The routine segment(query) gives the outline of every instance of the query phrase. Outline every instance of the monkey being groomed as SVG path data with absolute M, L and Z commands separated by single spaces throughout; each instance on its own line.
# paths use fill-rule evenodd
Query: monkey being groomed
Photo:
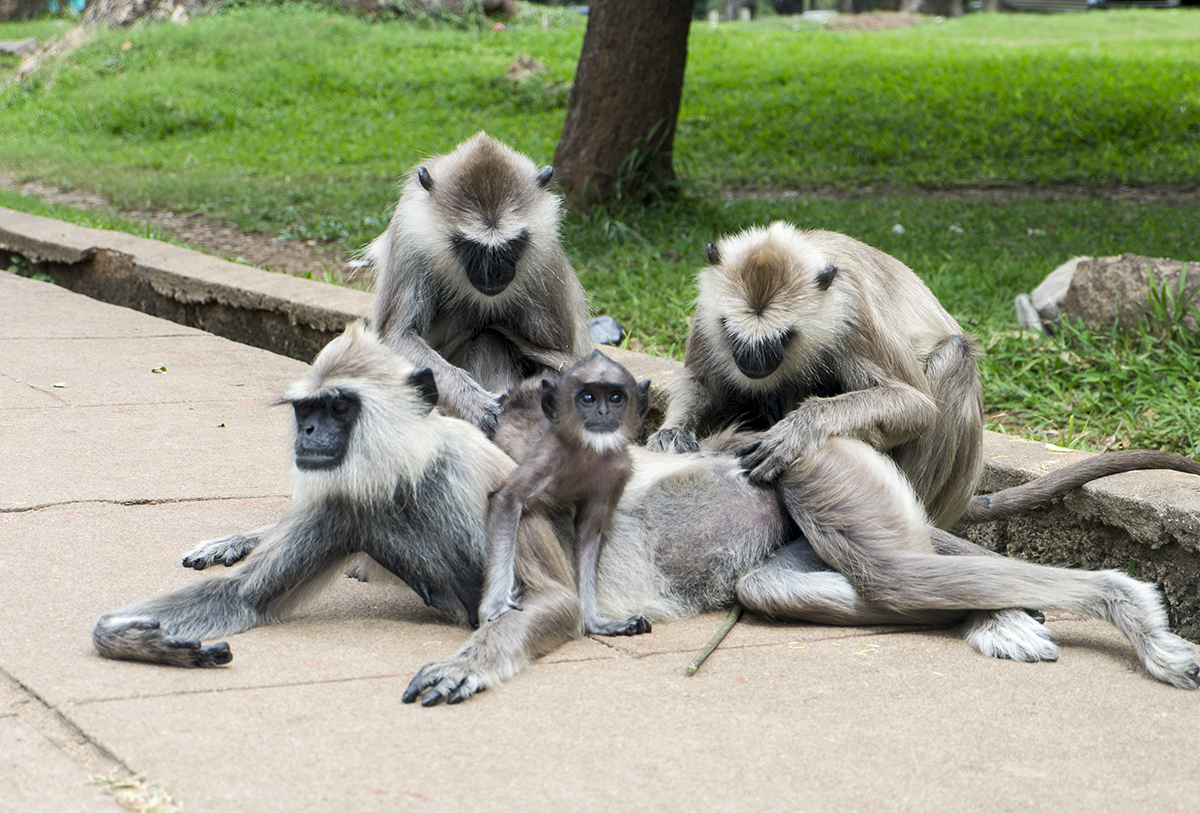
M 1071 610 L 1113 622 L 1132 643 L 1147 669 L 1156 679 L 1193 689 L 1200 680 L 1191 647 L 1170 634 L 1156 588 L 1116 572 L 1071 571 L 1005 559 L 929 526 L 907 480 L 889 460 L 859 440 L 835 438 L 791 464 L 773 488 L 748 481 L 737 458 L 717 448 L 697 454 L 665 455 L 633 449 L 634 470 L 611 521 L 600 556 L 598 590 L 601 607 L 614 618 L 641 612 L 649 619 L 678 618 L 740 602 L 748 609 L 781 619 L 839 624 L 961 624 L 966 639 L 985 654 L 1028 661 L 1055 660 L 1058 651 L 1043 627 L 1015 606 Z M 473 426 L 432 410 L 435 385 L 427 371 L 414 369 L 357 326 L 322 351 L 311 372 L 286 397 L 298 415 L 293 503 L 256 549 L 227 577 L 210 578 L 104 615 L 93 629 L 93 643 L 104 656 L 187 666 L 215 666 L 231 660 L 227 644 L 202 642 L 279 619 L 355 554 L 365 553 L 457 623 L 471 622 L 483 588 L 487 499 L 504 481 L 515 464 Z M 512 677 L 535 659 L 583 633 L 571 562 L 573 534 L 558 538 L 547 516 L 534 505 L 520 517 L 514 565 L 522 607 L 483 624 L 454 655 L 421 668 L 404 693 L 405 701 L 456 702 Z M 529 416 L 518 416 L 512 436 L 518 443 Z
M 767 228 L 751 228 L 708 247 L 709 267 L 699 273 L 696 309 L 685 352 L 685 368 L 667 383 L 669 401 L 664 423 L 648 444 L 656 451 L 695 451 L 698 439 L 732 425 L 766 431 L 739 453 L 752 481 L 775 482 L 792 463 L 834 436 L 858 439 L 889 455 L 906 475 L 935 526 L 948 529 L 955 521 L 982 522 L 998 518 L 996 502 L 973 498 L 982 472 L 982 405 L 975 346 L 914 272 L 895 258 L 842 234 L 800 230 L 778 221 Z M 1200 474 L 1200 464 L 1179 455 L 1154 451 L 1126 451 L 1088 459 L 1059 472 L 1044 487 L 1053 490 L 1066 481 L 1077 486 L 1101 476 L 1134 469 L 1165 468 Z M 1008 514 L 1046 501 L 1043 494 L 1022 490 L 1023 505 L 1005 504 Z
M 412 169 L 387 230 L 366 251 L 376 273 L 373 323 L 383 340 L 415 364 L 433 369 L 442 395 L 441 409 L 471 422 L 491 435 L 501 414 L 497 396 L 529 376 L 560 371 L 592 350 L 583 290 L 558 240 L 560 198 L 547 189 L 553 168 L 538 169 L 531 160 L 480 131 L 447 155 L 435 156 Z

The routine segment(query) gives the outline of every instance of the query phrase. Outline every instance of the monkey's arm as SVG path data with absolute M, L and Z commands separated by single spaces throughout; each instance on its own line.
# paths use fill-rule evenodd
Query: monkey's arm
M 498 396 L 481 386 L 468 372 L 451 364 L 414 330 L 410 328 L 389 333 L 386 337 L 387 344 L 419 368 L 426 367 L 432 369 L 439 393 L 439 407 L 453 416 L 462 418 L 478 427 L 489 437 L 493 435 L 502 413 Z
M 879 384 L 828 398 L 816 397 L 807 399 L 754 442 L 738 452 L 752 481 L 769 483 L 775 481 L 793 462 L 822 445 L 828 438 L 836 436 L 860 440 L 883 452 L 922 434 L 935 422 L 938 406 L 928 395 L 907 384 L 893 380 L 882 380 Z
M 539 345 L 533 342 L 508 325 L 502 324 L 494 324 L 486 327 L 502 336 L 515 347 L 522 356 L 549 370 L 560 373 L 579 357 L 572 352 Z
M 597 589 L 597 572 L 603 532 L 620 497 L 622 488 L 617 488 L 614 494 L 610 488 L 601 498 L 593 497 L 586 498 L 578 507 L 576 523 L 577 533 L 576 549 L 577 579 L 585 633 L 609 636 L 623 635 L 630 636 L 651 632 L 651 624 L 643 615 L 637 614 L 621 621 L 607 618 L 600 612 Z
M 512 610 L 522 610 L 522 605 L 517 593 L 515 573 L 515 559 L 520 522 L 526 506 L 543 493 L 550 486 L 555 460 L 543 444 L 528 462 L 514 470 L 502 488 L 490 497 L 487 530 L 488 561 L 484 593 L 479 609 L 480 621 L 491 622 Z
M 183 567 L 203 570 L 208 566 L 219 562 L 229 567 L 245 558 L 276 526 L 268 525 L 260 528 L 207 541 L 202 543 L 183 558 Z
M 713 414 L 717 405 L 715 396 L 694 371 L 686 367 L 671 378 L 666 387 L 668 396 L 667 412 L 661 427 L 648 441 L 647 448 L 653 451 L 681 453 L 698 451 L 697 434 L 702 423 Z

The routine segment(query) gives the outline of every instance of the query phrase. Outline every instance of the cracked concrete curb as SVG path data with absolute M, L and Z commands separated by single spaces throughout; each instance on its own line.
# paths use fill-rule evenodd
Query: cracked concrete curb
M 4 252 L 27 259 L 32 270 L 45 272 L 66 288 L 307 362 L 349 322 L 370 315 L 371 294 L 240 265 L 161 242 L 120 233 L 88 228 L 0 208 L 0 262 Z M 1118 475 L 1097 481 L 1047 507 L 1021 517 L 957 531 L 995 550 L 1034 561 L 1082 567 L 1118 569 L 1160 584 L 1166 595 L 1172 628 L 1192 641 L 1200 641 L 1200 477 L 1173 472 L 1149 471 Z M 1083 452 L 1055 452 L 1042 444 L 985 432 L 985 471 L 982 488 L 989 492 L 1021 483 L 1088 455 Z M 662 386 L 680 366 L 677 362 L 605 347 L 605 352 L 631 369 L 637 378 L 651 378 L 654 413 L 662 408 Z
M 25 257 L 33 271 L 45 273 L 62 286 L 100 300 L 127 307 L 307 362 L 352 320 L 369 317 L 371 296 L 364 292 L 241 265 L 167 243 L 118 232 L 83 227 L 0 207 L 0 252 Z

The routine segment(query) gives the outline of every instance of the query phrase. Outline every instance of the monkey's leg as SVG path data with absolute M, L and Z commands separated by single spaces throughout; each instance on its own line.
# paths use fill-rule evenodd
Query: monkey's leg
M 511 612 L 481 626 L 455 654 L 443 660 L 427 664 L 418 671 L 402 695 L 403 702 L 412 704 L 419 696 L 424 707 L 434 705 L 444 699 L 451 704 L 458 703 L 485 689 L 499 684 L 515 676 L 534 660 L 580 635 L 579 603 L 575 592 L 562 584 L 547 584 L 540 589 L 526 593 L 522 612 Z
M 844 575 L 829 568 L 815 553 L 807 540 L 800 538 L 781 549 L 761 565 L 745 573 L 738 581 L 736 588 L 738 601 L 748 610 L 773 618 L 839 626 L 853 626 L 910 624 L 946 626 L 963 619 L 963 612 L 927 611 L 905 613 L 865 602 Z
M 202 645 L 201 640 L 232 634 L 275 620 L 291 595 L 298 593 L 332 569 L 345 555 L 345 551 L 333 551 L 325 540 L 303 529 L 279 531 L 283 522 L 244 565 L 229 576 L 207 579 L 136 603 L 100 617 L 93 630 L 93 644 L 106 657 L 192 667 L 222 666 L 233 658 L 225 642 Z
M 964 336 L 952 336 L 941 342 L 928 359 L 926 369 L 931 392 L 938 409 L 931 429 L 892 449 L 892 457 L 905 473 L 935 526 L 946 529 L 960 517 L 973 495 L 982 470 L 982 408 L 975 348 Z
M 577 562 L 577 580 L 585 634 L 612 636 L 622 635 L 628 636 L 650 633 L 652 624 L 640 613 L 620 621 L 605 617 L 600 611 L 597 590 L 597 575 L 604 523 L 618 499 L 615 494 L 604 500 L 588 500 L 580 507 L 577 522 L 576 558 Z
M 780 484 L 780 492 L 794 521 L 809 540 L 818 556 L 845 576 L 865 600 L 899 612 L 926 610 L 981 610 L 1024 606 L 1074 611 L 1111 622 L 1131 641 L 1152 677 L 1182 688 L 1200 687 L 1200 671 L 1191 647 L 1170 634 L 1163 605 L 1155 588 L 1113 571 L 1072 571 L 998 557 L 935 555 L 906 481 L 894 467 L 879 465 L 879 455 L 861 444 L 836 439 L 794 464 Z
M 197 547 L 183 558 L 183 567 L 203 570 L 208 566 L 219 562 L 229 567 L 243 559 L 274 529 L 275 525 L 270 525 L 242 533 L 237 533 L 204 542 Z
M 865 601 L 844 576 L 832 570 L 815 554 L 807 540 L 800 539 L 784 547 L 763 564 L 745 574 L 737 584 L 738 599 L 747 609 L 770 617 L 839 626 L 910 624 L 948 626 L 960 622 L 959 633 L 980 653 L 988 656 L 1029 662 L 1057 660 L 1058 650 L 1042 623 L 1023 610 L 986 610 L 967 613 L 943 610 L 898 611 Z M 944 551 L 938 544 L 940 554 L 976 555 L 967 548 L 977 548 L 979 554 L 998 555 L 951 536 L 961 544 Z

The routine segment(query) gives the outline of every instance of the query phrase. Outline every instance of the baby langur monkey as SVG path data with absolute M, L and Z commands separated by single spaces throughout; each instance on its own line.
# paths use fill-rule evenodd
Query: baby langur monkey
M 649 379 L 638 384 L 624 367 L 597 351 L 568 368 L 558 383 L 548 379 L 541 380 L 541 409 L 544 415 L 538 440 L 499 490 L 491 496 L 487 529 L 488 545 L 487 583 L 480 607 L 480 620 L 492 621 L 510 610 L 521 610 L 514 572 L 518 530 L 524 510 L 536 501 L 547 501 L 553 506 L 575 508 L 577 581 L 585 634 L 634 635 L 651 632 L 651 624 L 641 613 L 619 621 L 603 617 L 599 608 L 596 579 L 602 538 L 633 469 L 627 445 L 637 437 L 649 406 Z

